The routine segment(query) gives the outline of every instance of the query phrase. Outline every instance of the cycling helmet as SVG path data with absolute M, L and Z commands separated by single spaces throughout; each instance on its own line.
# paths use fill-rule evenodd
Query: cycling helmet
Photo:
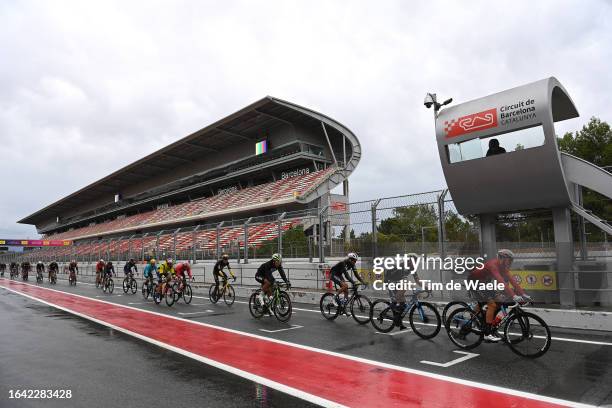
M 173 264 L 173 260 L 172 258 L 168 258 L 167 257 L 166 262 L 168 265 L 172 265 Z
M 278 261 L 279 263 L 282 262 L 282 258 L 280 254 L 276 253 L 274 254 L 273 254 L 271 259 L 274 261 Z
M 500 249 L 497 254 L 499 258 L 508 258 L 512 259 L 514 258 L 514 254 L 511 250 L 507 249 Z
M 99 262 L 104 263 L 104 260 L 102 259 L 100 259 Z
M 347 255 L 348 259 L 350 259 L 356 262 L 358 259 L 358 255 L 356 253 L 352 252 Z
M 149 262 L 151 265 L 156 264 L 156 260 L 152 258 L 152 260 L 151 258 Z
M 222 259 L 224 260 L 228 260 L 229 259 L 229 255 L 227 253 L 223 253 L 222 255 Z

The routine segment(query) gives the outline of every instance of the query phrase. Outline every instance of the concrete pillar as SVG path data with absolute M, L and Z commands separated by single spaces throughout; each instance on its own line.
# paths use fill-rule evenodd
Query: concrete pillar
M 489 259 L 496 256 L 497 252 L 496 235 L 495 227 L 496 219 L 496 214 L 479 214 L 480 233 L 481 249 L 481 254 L 485 259 Z
M 574 306 L 576 303 L 576 295 L 574 289 L 578 287 L 576 280 L 577 278 L 573 271 L 573 261 L 574 257 L 570 209 L 566 208 L 552 208 L 557 263 L 557 279 L 559 290 L 561 306 Z

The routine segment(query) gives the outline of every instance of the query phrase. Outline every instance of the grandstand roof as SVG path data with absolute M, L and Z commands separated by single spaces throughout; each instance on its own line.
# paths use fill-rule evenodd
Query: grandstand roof
M 323 122 L 329 127 L 330 135 L 338 133 L 348 138 L 354 146 L 359 146 L 359 142 L 353 133 L 341 124 L 326 116 L 311 110 L 277 98 L 266 96 L 260 100 L 149 155 L 122 168 L 18 221 L 23 224 L 35 224 L 91 201 L 104 194 L 114 194 L 124 187 L 150 178 L 162 171 L 173 169 L 182 164 L 194 161 L 204 154 L 213 153 L 229 147 L 238 142 L 246 140 L 256 142 L 262 138 L 260 129 L 283 124 L 296 125 L 318 125 L 318 122 Z M 164 160 L 154 160 L 162 157 Z

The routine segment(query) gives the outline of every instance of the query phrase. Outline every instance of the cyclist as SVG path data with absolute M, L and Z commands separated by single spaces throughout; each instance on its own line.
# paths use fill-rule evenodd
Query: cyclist
M 96 264 L 96 282 L 101 283 L 104 274 L 105 268 L 105 263 L 103 259 L 100 259 Z
M 282 267 L 282 259 L 280 255 L 275 253 L 272 256 L 270 260 L 262 264 L 258 269 L 255 276 L 255 280 L 261 284 L 261 290 L 259 295 L 259 299 L 262 305 L 266 305 L 268 302 L 263 298 L 265 293 L 268 297 L 272 296 L 272 286 L 275 281 L 273 274 L 277 270 L 283 280 L 287 285 L 289 289 L 291 286 Z
M 48 270 L 48 276 L 49 282 L 51 282 L 52 276 L 56 276 L 58 272 L 59 268 L 58 264 L 56 261 L 52 261 L 49 265 Z
M 4 275 L 6 268 L 7 265 L 4 263 L 0 263 L 0 276 L 4 277 Z
M 124 272 L 126 276 L 131 275 L 133 276 L 134 271 L 135 272 L 137 273 L 138 271 L 135 260 L 132 257 L 124 266 Z
M 39 275 L 40 276 L 42 281 L 43 272 L 44 273 L 45 271 L 45 266 L 43 262 L 42 261 L 38 261 L 36 267 L 37 275 L 37 279 Z
M 219 276 L 223 281 L 223 287 L 227 284 L 228 277 L 223 270 L 226 266 L 234 282 L 236 278 L 229 264 L 229 254 L 223 253 L 221 259 L 217 261 L 213 268 L 213 276 L 215 281 L 216 289 L 216 293 L 219 293 Z
M 148 285 L 149 283 L 153 284 L 153 273 L 157 271 L 156 259 L 150 259 L 148 264 L 145 267 L 143 272 L 143 276 L 145 279 L 145 285 Z
M 22 274 L 22 278 L 23 280 L 27 280 L 28 279 L 28 275 L 31 268 L 29 261 L 25 261 L 21 263 Z
M 504 291 L 500 292 L 489 290 L 483 290 L 477 291 L 476 296 L 478 300 L 487 304 L 485 334 L 485 340 L 493 342 L 498 342 L 501 338 L 493 326 L 498 307 L 497 302 L 502 301 L 507 298 L 511 298 L 514 302 L 521 303 L 532 298 L 526 295 L 520 284 L 513 279 L 510 274 L 510 267 L 514 258 L 513 252 L 507 249 L 502 249 L 498 251 L 497 257 L 486 262 L 482 267 L 474 269 L 469 275 L 469 279 L 475 281 L 482 283 L 488 283 L 494 281 L 504 284 Z
M 394 317 L 394 325 L 404 331 L 407 327 L 403 325 L 402 316 L 403 312 L 406 306 L 406 295 L 407 289 L 397 289 L 393 290 L 389 289 L 389 293 Z M 421 281 L 416 271 L 413 272 L 414 265 L 411 257 L 410 259 L 410 264 L 406 265 L 404 269 L 400 269 L 394 268 L 386 271 L 384 276 L 385 282 L 392 283 L 399 283 L 403 281 L 407 281 L 410 275 L 414 280 L 418 288 L 421 286 Z
M 352 252 L 347 255 L 347 258 L 339 262 L 331 268 L 330 272 L 331 274 L 330 278 L 333 283 L 340 287 L 337 291 L 336 296 L 336 300 L 340 305 L 341 301 L 339 295 L 342 294 L 344 295 L 342 303 L 346 303 L 348 300 L 348 286 L 342 277 L 344 277 L 355 287 L 355 282 L 347 271 L 352 270 L 355 276 L 362 284 L 367 285 L 360 276 L 355 267 L 358 258 L 357 254 Z
M 175 274 L 179 279 L 179 291 L 182 291 L 186 283 L 187 277 L 184 275 L 187 274 L 191 280 L 196 280 L 192 275 L 191 268 L 188 262 L 179 262 L 174 268 Z
M 70 276 L 73 276 L 76 272 L 78 275 L 79 270 L 78 269 L 78 265 L 76 261 L 77 260 L 73 260 L 69 263 L 68 268 L 69 273 L 70 271 Z
M 18 265 L 15 261 L 11 262 L 10 267 L 11 278 L 18 275 Z
M 165 292 L 165 286 L 170 283 L 172 279 L 175 274 L 174 266 L 173 265 L 173 261 L 171 258 L 167 258 L 166 261 L 162 262 L 157 269 L 158 279 L 159 284 L 160 282 L 159 288 L 163 294 Z
M 116 276 L 116 274 L 112 261 L 108 261 L 105 265 L 104 269 L 103 284 L 107 277 L 112 277 L 113 275 Z

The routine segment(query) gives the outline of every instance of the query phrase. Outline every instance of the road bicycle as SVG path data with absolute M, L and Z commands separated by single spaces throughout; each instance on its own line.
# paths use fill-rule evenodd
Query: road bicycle
M 190 304 L 193 296 L 192 288 L 185 278 L 179 278 L 179 280 L 173 284 L 173 288 L 175 298 L 174 301 L 177 302 L 181 297 L 186 304 Z
M 286 284 L 275 282 L 272 286 L 272 296 L 262 304 L 259 295 L 261 293 L 261 289 L 256 290 L 249 298 L 249 311 L 254 318 L 258 319 L 267 314 L 274 313 L 275 317 L 281 322 L 286 322 L 290 320 L 292 313 L 292 307 L 291 300 L 288 294 L 284 289 L 288 289 L 290 286 Z
M 37 271 L 36 280 L 37 283 L 43 283 L 44 280 L 42 271 L 38 270 L 40 271 Z
M 76 286 L 77 282 L 76 272 L 75 271 L 71 271 L 69 275 L 69 279 L 68 281 L 70 286 Z
M 154 288 L 154 283 L 153 278 L 151 275 L 150 277 L 146 279 L 143 283 L 142 290 L 142 295 L 145 300 L 148 300 L 148 297 L 153 294 Z
M 175 301 L 175 297 L 174 290 L 172 286 L 171 281 L 165 283 L 157 283 L 154 288 L 153 293 L 153 299 L 156 304 L 160 304 L 163 298 L 165 297 L 165 301 L 167 306 L 171 307 Z
M 19 273 L 17 268 L 11 268 L 10 273 L 10 279 L 17 279 Z
M 131 272 L 124 278 L 122 286 L 125 294 L 127 294 L 129 290 L 134 295 L 137 291 L 137 282 L 135 278 L 134 277 L 132 272 Z
M 507 344 L 513 352 L 523 357 L 536 358 L 545 354 L 549 349 L 551 342 L 551 332 L 545 321 L 535 314 L 524 311 L 519 303 L 506 304 L 502 303 L 492 330 L 501 336 L 502 342 Z M 471 308 L 463 308 L 453 311 L 448 318 L 449 329 L 447 333 L 451 341 L 457 346 L 463 349 L 473 349 L 483 342 L 485 331 L 487 306 L 485 302 L 478 302 L 479 307 L 477 311 Z M 526 301 L 523 305 L 531 303 Z
M 55 270 L 51 270 L 50 273 L 49 279 L 49 283 L 55 285 L 57 282 L 57 273 Z
M 114 282 L 111 276 L 108 275 L 103 278 L 102 287 L 103 292 L 107 293 L 112 294 L 114 290 Z
M 96 276 L 95 283 L 96 288 L 100 288 L 103 282 L 104 278 L 104 272 L 102 271 L 98 272 L 96 272 Z
M 364 295 L 359 294 L 358 291 L 359 287 L 364 285 L 354 285 L 350 288 L 351 292 L 351 296 L 347 299 L 339 298 L 339 296 L 335 293 L 330 292 L 323 294 L 320 300 L 320 311 L 324 318 L 328 320 L 335 320 L 339 315 L 344 314 L 348 315 L 349 309 L 351 315 L 358 324 L 367 324 L 371 319 L 371 314 L 372 302 Z
M 225 303 L 230 306 L 234 303 L 235 299 L 235 291 L 233 287 L 229 282 L 229 279 L 224 279 L 222 288 L 220 290 L 216 284 L 212 284 L 209 289 L 209 297 L 210 301 L 214 304 L 218 302 L 221 297 L 223 297 Z M 237 278 L 233 278 L 234 282 Z
M 383 299 L 376 300 L 372 305 L 371 322 L 375 329 L 382 333 L 389 333 L 396 325 L 397 320 L 402 321 L 407 314 L 412 331 L 420 337 L 424 339 L 430 339 L 434 337 L 439 333 L 441 326 L 441 319 L 435 305 L 419 300 L 419 294 L 426 293 L 428 298 L 430 292 L 422 290 L 416 290 L 410 297 L 410 301 L 405 303 L 404 307 L 400 310 L 400 304 Z
M 22 280 L 24 281 L 28 281 L 29 270 L 27 269 L 23 269 L 22 272 Z

